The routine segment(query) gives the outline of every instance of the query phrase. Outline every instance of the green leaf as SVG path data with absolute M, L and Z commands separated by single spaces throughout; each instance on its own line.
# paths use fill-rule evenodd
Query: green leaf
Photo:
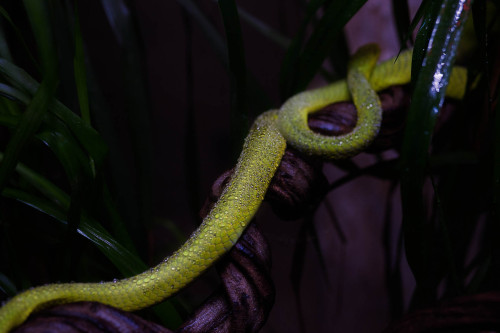
M 429 7 L 432 2 L 432 0 L 423 0 L 418 9 L 414 17 L 411 21 L 408 32 L 409 36 L 417 26 L 420 21 L 424 15 L 424 13 L 427 13 Z
M 51 202 L 56 204 L 59 207 L 65 211 L 69 209 L 71 202 L 70 197 L 63 191 L 48 180 L 21 163 L 18 163 L 16 167 L 16 171 L 22 178 L 26 182 L 32 186 Z M 115 234 L 123 245 L 132 253 L 137 254 L 135 249 L 126 230 L 123 225 L 118 214 L 115 210 L 113 203 L 112 205 L 109 191 L 105 187 L 104 192 L 104 201 L 108 209 L 111 221 Z M 0 151 L 0 162 L 3 158 L 3 155 Z
M 326 57 L 330 54 L 332 48 L 335 42 L 345 25 L 366 2 L 366 0 L 354 0 L 350 1 L 338 0 L 334 0 L 326 9 L 322 17 L 313 31 L 298 60 L 295 70 L 295 74 L 291 81 L 291 87 L 288 93 L 293 94 L 306 89 L 308 85 L 318 71 Z
M 230 76 L 231 76 L 229 65 L 228 50 L 223 38 L 207 17 L 200 9 L 196 3 L 191 0 L 176 0 L 182 7 L 193 19 L 207 39 L 213 50 Z M 247 110 L 258 110 L 262 112 L 270 108 L 272 104 L 269 97 L 253 75 L 252 73 L 247 71 L 246 74 L 246 93 L 245 102 L 247 106 Z
M 38 64 L 35 58 L 31 52 L 29 47 L 28 47 L 24 38 L 18 27 L 15 25 L 7 11 L 1 6 L 0 7 L 0 14 L 9 24 L 13 29 L 16 36 L 17 40 L 19 40 L 23 47 L 26 53 L 29 57 L 33 64 L 38 68 Z M 9 47 L 5 44 L 3 52 L 0 55 L 1 58 L 4 58 L 10 61 L 12 61 L 9 49 L 4 49 Z
M 396 29 L 400 43 L 400 48 L 402 49 L 406 48 L 406 43 L 409 37 L 411 37 L 410 24 L 409 12 L 408 1 L 406 0 L 392 0 L 393 15 L 396 25 Z
M 19 123 L 14 134 L 7 145 L 4 159 L 0 165 L 0 191 L 5 186 L 8 179 L 15 167 L 22 151 L 27 142 L 31 139 L 40 125 L 44 114 L 47 110 L 49 105 L 52 101 L 56 88 L 54 82 L 46 81 L 44 80 L 40 86 L 34 97 L 28 106 Z
M 24 4 L 32 29 L 33 34 L 38 47 L 38 52 L 41 60 L 43 76 L 45 80 L 56 80 L 57 70 L 57 52 L 56 54 L 54 39 L 52 35 L 52 31 L 51 20 L 48 13 L 45 0 L 23 0 Z
M 6 276 L 4 274 L 0 273 L 0 290 L 4 293 L 10 297 L 13 297 L 17 292 L 17 288 L 16 288 L 14 283 Z
M 212 48 L 223 65 L 226 69 L 229 68 L 229 64 L 227 48 L 223 38 L 208 19 L 204 13 L 200 9 L 196 2 L 189 0 L 176 0 L 179 5 L 189 14 L 200 27 L 201 32 L 205 35 Z
M 241 8 L 238 8 L 238 12 L 242 20 L 246 22 L 251 26 L 257 31 L 270 40 L 274 42 L 278 45 L 285 49 L 290 45 L 291 41 L 280 33 L 258 18 Z
M 416 82 L 419 72 L 422 63 L 428 48 L 428 43 L 432 33 L 434 25 L 436 21 L 440 11 L 441 5 L 441 1 L 428 2 L 427 6 L 423 7 L 424 3 L 420 6 L 424 8 L 422 14 L 423 15 L 422 22 L 418 32 L 417 36 L 413 50 L 412 61 L 412 83 Z
M 195 221 L 198 220 L 198 213 L 201 207 L 200 199 L 200 175 L 199 168 L 200 164 L 198 150 L 198 137 L 196 129 L 196 116 L 194 98 L 193 54 L 192 23 L 192 18 L 186 10 L 182 10 L 182 17 L 184 25 L 185 35 L 185 52 L 186 56 L 185 63 L 186 89 L 186 122 L 185 127 L 186 129 L 184 151 L 184 161 L 186 169 L 186 180 L 190 210 Z
M 12 61 L 12 58 L 9 46 L 5 36 L 4 30 L 0 19 L 0 57 L 3 58 L 8 59 L 6 60 Z M 4 10 L 1 8 L 0 6 L 0 10 Z
M 445 96 L 445 92 L 463 27 L 469 13 L 471 4 L 471 0 L 444 0 L 435 14 L 434 10 L 426 14 L 425 25 L 421 30 L 417 39 L 428 40 L 419 44 L 424 51 L 423 61 L 413 61 L 413 66 L 421 66 L 417 75 L 411 77 L 415 80 L 413 95 L 404 136 L 401 158 L 401 189 L 403 212 L 403 225 L 407 258 L 417 283 L 417 297 L 419 301 L 426 302 L 432 301 L 435 279 L 429 269 L 429 265 L 432 260 L 432 253 L 430 253 L 430 226 L 426 221 L 426 214 L 423 195 L 423 186 L 427 168 L 428 153 L 434 126 Z
M 31 97 L 26 94 L 26 93 L 6 84 L 2 83 L 0 83 L 0 95 L 4 96 L 12 100 L 18 101 L 23 103 L 25 105 L 29 104 Z
M 231 133 L 232 155 L 236 158 L 242 145 L 249 128 L 248 115 L 246 108 L 246 70 L 244 49 L 240 23 L 237 8 L 234 0 L 219 0 L 218 2 L 224 24 L 228 49 L 229 68 L 229 72 L 231 88 Z
M 104 158 L 107 153 L 107 146 L 97 132 L 91 127 L 83 122 L 82 119 L 75 114 L 60 102 L 56 100 L 50 103 L 50 111 L 63 121 L 70 129 L 80 143 L 86 150 L 95 162 L 96 166 L 100 166 L 103 162 Z M 0 59 L 0 73 L 8 82 L 21 91 L 33 96 L 39 88 L 39 84 L 27 72 L 4 59 Z M 21 102 L 26 103 L 23 99 Z
M 78 144 L 58 120 L 53 120 L 55 124 L 56 128 L 45 129 L 37 135 L 54 153 L 57 157 L 59 161 L 63 166 L 72 188 L 81 186 L 81 182 L 88 182 L 92 181 L 93 175 L 93 171 L 86 155 L 80 148 Z
M 83 217 L 78 229 L 78 233 L 88 239 L 116 266 L 124 276 L 128 277 L 142 272 L 148 268 L 140 259 L 118 243 L 99 223 L 87 217 Z M 1 195 L 17 200 L 39 211 L 52 217 L 60 223 L 67 224 L 67 212 L 51 203 L 36 196 L 17 189 L 5 188 Z
M 91 123 L 89 101 L 87 84 L 84 49 L 80 25 L 77 2 L 75 2 L 74 27 L 74 33 L 75 53 L 73 61 L 75 81 L 82 120 L 85 124 L 90 125 Z
M 152 221 L 152 164 L 153 159 L 150 117 L 151 111 L 147 80 L 145 76 L 145 62 L 143 54 L 143 47 L 134 14 L 126 0 L 100 0 L 111 28 L 124 56 L 120 59 L 122 66 L 122 81 L 124 85 L 124 91 L 126 110 L 129 116 L 134 159 L 137 169 L 139 191 L 138 196 L 140 210 L 140 220 L 146 224 Z M 140 226 L 135 226 L 137 231 Z
M 304 18 L 295 37 L 293 38 L 282 63 L 280 78 L 280 90 L 283 101 L 291 95 L 292 95 L 293 87 L 292 81 L 294 81 L 296 67 L 298 63 L 301 49 L 306 33 L 308 25 L 313 18 L 315 14 L 321 7 L 326 0 L 311 0 L 307 5 Z
M 65 192 L 60 189 L 48 180 L 32 170 L 21 163 L 18 163 L 15 169 L 18 174 L 31 185 L 39 191 L 47 198 L 52 202 L 55 202 L 58 206 L 63 207 L 69 207 L 70 202 L 69 197 Z M 0 152 L 0 163 L 4 157 L 3 153 Z

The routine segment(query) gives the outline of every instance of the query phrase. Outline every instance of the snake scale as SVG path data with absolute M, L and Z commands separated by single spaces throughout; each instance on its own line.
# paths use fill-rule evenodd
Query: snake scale
M 318 89 L 302 92 L 290 98 L 280 109 L 266 112 L 256 119 L 246 139 L 234 173 L 218 201 L 199 227 L 181 248 L 158 265 L 138 275 L 125 279 L 102 283 L 77 283 L 51 284 L 30 289 L 15 296 L 0 309 L 0 332 L 6 332 L 19 325 L 33 312 L 57 304 L 81 301 L 96 301 L 128 311 L 138 310 L 159 302 L 177 292 L 202 273 L 234 245 L 257 211 L 288 144 L 305 153 L 331 159 L 348 158 L 362 151 L 377 135 L 380 127 L 382 112 L 377 92 L 393 85 L 404 84 L 410 82 L 411 51 L 402 52 L 399 57 L 377 64 L 379 50 L 376 45 L 370 44 L 360 49 L 350 60 L 347 78 Z M 308 114 L 332 103 L 352 99 L 358 111 L 357 124 L 353 131 L 345 135 L 330 137 L 312 132 L 307 125 Z M 455 67 L 451 73 L 447 95 L 454 98 L 461 98 L 465 92 L 466 72 L 465 68 Z

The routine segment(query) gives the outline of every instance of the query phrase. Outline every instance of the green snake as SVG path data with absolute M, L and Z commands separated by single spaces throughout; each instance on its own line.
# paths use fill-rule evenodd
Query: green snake
M 288 144 L 305 153 L 331 159 L 348 158 L 360 152 L 369 145 L 378 133 L 382 116 L 380 101 L 376 92 L 393 85 L 407 84 L 410 80 L 411 51 L 405 51 L 396 58 L 377 65 L 379 50 L 376 45 L 370 44 L 360 49 L 350 60 L 347 78 L 321 88 L 300 93 L 287 100 L 279 110 L 272 110 L 264 113 L 256 119 L 247 137 L 233 174 L 219 199 L 202 223 L 181 248 L 154 268 L 129 278 L 102 283 L 79 283 L 49 284 L 25 291 L 15 296 L 0 309 L 0 332 L 6 332 L 19 325 L 33 312 L 57 304 L 81 301 L 96 301 L 128 311 L 138 310 L 153 305 L 174 294 L 192 281 L 208 268 L 234 245 L 253 217 L 264 198 L 267 189 Z M 333 137 L 313 133 L 307 126 L 307 115 L 332 103 L 352 99 L 358 111 L 357 125 L 349 134 Z M 455 67 L 451 74 L 447 95 L 454 98 L 461 98 L 465 92 L 466 72 L 465 68 Z

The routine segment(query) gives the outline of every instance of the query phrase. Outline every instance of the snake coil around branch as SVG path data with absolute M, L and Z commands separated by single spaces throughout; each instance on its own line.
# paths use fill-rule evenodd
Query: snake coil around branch
M 274 289 L 270 276 L 270 255 L 267 243 L 255 224 L 251 224 L 234 247 L 217 266 L 223 285 L 197 309 L 176 332 L 191 333 L 214 332 L 222 333 L 239 332 L 257 332 L 269 314 L 274 298 Z M 13 332 L 20 333 L 28 333 L 49 330 L 53 332 L 85 332 L 95 333 L 119 331 L 124 332 L 130 331 L 172 333 L 168 329 L 130 313 L 97 302 L 79 302 L 59 306 L 43 311 L 33 316 Z M 327 180 L 322 172 L 322 160 L 306 156 L 291 148 L 287 148 L 279 167 L 271 182 L 266 198 L 280 218 L 289 219 L 297 219 L 316 207 L 322 199 L 328 188 Z M 314 130 L 326 135 L 338 135 L 350 132 L 356 123 L 356 109 L 350 101 L 330 104 L 309 118 L 309 126 Z M 390 119 L 391 115 L 395 115 L 397 119 L 404 119 L 408 98 L 402 87 L 392 87 L 380 95 L 384 112 L 384 119 Z M 231 175 L 232 169 L 221 175 L 212 186 L 204 207 L 199 214 L 203 220 L 222 193 Z M 381 133 L 393 133 L 395 125 L 384 125 L 385 121 L 382 126 Z M 402 127 L 400 122 L 396 128 Z
M 22 323 L 31 313 L 53 305 L 82 301 L 97 301 L 128 311 L 134 311 L 150 306 L 178 292 L 212 265 L 235 245 L 259 208 L 288 145 L 308 156 L 318 156 L 329 159 L 338 159 L 351 157 L 366 149 L 372 142 L 379 132 L 382 115 L 381 102 L 376 92 L 394 85 L 407 83 L 410 79 L 411 50 L 401 53 L 397 60 L 392 59 L 377 65 L 379 50 L 376 45 L 372 44 L 361 48 L 351 59 L 346 80 L 336 82 L 321 88 L 300 93 L 287 100 L 279 110 L 272 110 L 264 113 L 256 119 L 247 137 L 239 159 L 230 180 L 218 200 L 198 228 L 183 246 L 157 266 L 143 273 L 126 279 L 103 283 L 75 283 L 47 285 L 28 290 L 16 296 L 0 309 L 0 332 L 6 332 Z M 352 98 L 357 110 L 356 126 L 349 133 L 332 137 L 312 132 L 307 123 L 308 115 L 334 102 L 345 101 Z M 466 71 L 462 68 L 454 68 L 446 93 L 460 99 L 465 89 Z

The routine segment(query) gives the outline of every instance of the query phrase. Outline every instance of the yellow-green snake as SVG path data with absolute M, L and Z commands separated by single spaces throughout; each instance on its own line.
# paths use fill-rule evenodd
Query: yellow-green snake
M 347 158 L 360 152 L 378 135 L 382 114 L 379 98 L 376 92 L 393 85 L 405 84 L 410 81 L 411 50 L 401 53 L 397 59 L 391 59 L 376 66 L 379 52 L 377 45 L 372 44 L 361 48 L 352 58 L 349 65 L 347 79 L 313 90 L 302 92 L 290 98 L 280 109 L 266 112 L 256 119 L 245 141 L 244 146 L 231 179 L 218 201 L 199 227 L 182 247 L 154 268 L 135 276 L 121 280 L 103 283 L 80 283 L 50 284 L 25 291 L 14 297 L 0 309 L 0 332 L 6 332 L 22 323 L 32 312 L 57 304 L 81 301 L 96 301 L 129 311 L 141 309 L 157 303 L 177 292 L 208 268 L 234 245 L 258 209 L 288 144 L 308 154 L 322 156 L 330 159 Z M 329 137 L 314 133 L 307 126 L 307 115 L 331 103 L 353 99 L 358 111 L 357 125 L 351 133 L 335 137 Z M 461 98 L 465 92 L 466 69 L 455 67 L 451 73 L 447 96 Z

